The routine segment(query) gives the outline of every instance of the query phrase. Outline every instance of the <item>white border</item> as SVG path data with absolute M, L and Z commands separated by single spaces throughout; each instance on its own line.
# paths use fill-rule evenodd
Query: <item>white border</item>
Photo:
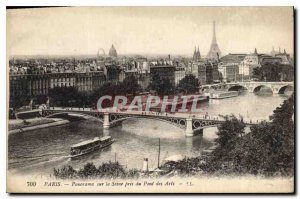
M 195 0 L 171 0 L 167 1 L 159 0 L 151 0 L 147 2 L 143 2 L 138 0 L 111 0 L 107 1 L 99 0 L 74 0 L 70 1 L 64 0 L 43 0 L 39 1 L 35 0 L 2 0 L 0 3 L 0 50 L 1 48 L 0 59 L 1 66 L 0 75 L 0 97 L 1 101 L 0 108 L 0 131 L 2 135 L 0 141 L 0 154 L 2 158 L 0 166 L 0 194 L 1 198 L 5 198 L 12 197 L 6 193 L 6 110 L 6 44 L 6 6 L 295 6 L 296 10 L 300 8 L 300 1 L 294 0 L 286 0 L 282 1 L 274 0 L 253 0 L 249 1 L 229 0 L 212 0 L 208 1 L 200 0 L 196 2 Z M 299 33 L 299 10 L 297 10 L 298 16 L 296 27 Z M 112 195 L 110 196 L 99 196 L 102 198 L 114 198 L 120 196 Z M 271 195 L 269 196 L 254 196 L 257 198 L 271 198 L 275 197 Z M 34 198 L 53 197 L 49 195 L 40 196 L 36 196 Z M 300 70 L 297 69 L 296 77 L 300 78 Z M 299 160 L 299 146 L 298 148 L 296 160 Z M 64 198 L 74 198 L 74 194 L 70 196 L 64 196 Z M 299 183 L 296 183 L 297 187 L 296 189 L 299 193 Z M 17 198 L 33 197 L 24 195 Z M 297 147 L 299 142 L 299 133 L 297 136 Z M 152 195 L 154 197 L 162 198 L 164 196 Z M 84 198 L 87 196 L 81 195 L 75 197 Z M 296 94 L 299 89 L 298 78 Z M 171 196 L 171 197 L 178 198 L 181 196 Z M 212 199 L 220 196 L 211 196 Z M 297 173 L 299 173 L 299 163 L 298 165 Z M 297 51 L 297 57 L 299 57 L 299 51 Z M 297 106 L 299 103 L 299 98 L 297 101 Z M 231 196 L 221 196 L 224 197 L 233 197 Z M 191 197 L 199 197 L 197 196 L 188 196 Z M 125 196 L 129 198 L 133 196 Z M 298 123 L 298 116 L 296 123 Z M 299 66 L 295 66 L 296 69 Z M 135 197 L 141 197 L 140 195 Z

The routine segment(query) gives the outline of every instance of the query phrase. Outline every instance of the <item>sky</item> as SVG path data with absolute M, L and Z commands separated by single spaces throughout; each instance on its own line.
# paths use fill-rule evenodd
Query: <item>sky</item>
M 217 42 L 223 55 L 230 53 L 252 53 L 256 47 L 259 53 L 269 53 L 274 45 L 275 50 L 284 49 L 289 53 L 293 54 L 294 43 L 293 38 L 293 7 L 287 7 L 72 7 L 67 8 L 52 8 L 7 10 L 7 52 L 8 56 L 21 55 L 78 55 L 97 54 L 98 48 L 103 48 L 106 54 L 113 43 L 119 54 L 178 54 L 192 56 L 195 46 L 199 47 L 201 55 L 206 55 L 209 50 L 212 39 L 212 23 L 216 21 L 216 32 Z

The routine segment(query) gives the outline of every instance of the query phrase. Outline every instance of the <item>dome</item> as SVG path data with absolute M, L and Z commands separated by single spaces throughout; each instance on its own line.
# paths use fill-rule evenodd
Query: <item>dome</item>
M 109 56 L 112 57 L 117 57 L 117 52 L 115 48 L 114 49 L 114 45 L 113 44 L 109 51 Z

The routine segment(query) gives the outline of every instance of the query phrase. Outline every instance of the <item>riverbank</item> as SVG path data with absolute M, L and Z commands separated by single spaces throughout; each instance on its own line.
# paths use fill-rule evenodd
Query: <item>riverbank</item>
M 57 126 L 69 123 L 70 121 L 64 119 L 56 118 L 34 118 L 30 119 L 24 120 L 17 119 L 13 120 L 9 120 L 8 125 L 8 133 L 11 134 L 17 133 L 21 133 L 33 130 Z

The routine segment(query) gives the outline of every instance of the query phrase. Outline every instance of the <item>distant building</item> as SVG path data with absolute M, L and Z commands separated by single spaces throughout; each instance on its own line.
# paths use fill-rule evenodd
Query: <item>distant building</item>
M 186 74 L 191 74 L 195 76 L 196 77 L 198 77 L 198 67 L 200 63 L 200 61 L 192 61 L 194 62 L 190 62 L 188 65 L 186 72 Z
M 281 64 L 288 65 L 292 65 L 292 62 L 289 54 L 287 54 L 285 48 L 283 53 L 281 53 L 275 54 L 275 57 L 281 58 Z
M 244 60 L 240 63 L 239 68 L 239 73 L 242 77 L 242 80 L 250 80 L 252 76 L 253 69 L 257 67 L 261 67 L 259 57 L 262 56 L 257 53 L 257 49 L 255 47 L 254 53 L 249 54 L 245 56 Z
M 239 66 L 246 56 L 246 54 L 229 54 L 220 58 L 220 60 L 218 64 L 218 69 L 222 76 L 223 81 L 228 82 L 237 81 L 241 80 L 241 76 L 239 73 Z
M 114 46 L 115 45 L 112 45 L 109 51 L 109 56 L 113 58 L 117 58 L 117 52 Z
M 119 82 L 123 82 L 126 77 L 126 74 L 124 70 L 122 68 L 119 74 Z
M 218 46 L 216 38 L 215 24 L 215 20 L 213 23 L 213 36 L 212 41 L 209 52 L 208 53 L 206 57 L 207 59 L 212 60 L 218 60 L 221 55 L 221 52 Z
M 107 80 L 113 83 L 115 83 L 119 82 L 120 78 L 120 74 L 122 70 L 116 63 L 112 62 L 108 63 L 106 63 L 105 66 L 106 70 L 105 68 L 106 77 L 107 75 Z
M 282 58 L 278 57 L 273 57 L 269 56 L 271 57 L 267 56 L 263 56 L 259 58 L 260 62 L 260 66 L 263 66 L 265 64 L 282 64 Z
M 276 54 L 281 53 L 281 51 L 280 46 L 278 51 L 275 51 L 274 46 L 273 45 L 272 50 L 270 53 L 270 55 L 274 57 Z
M 26 100 L 29 96 L 29 84 L 28 75 L 10 75 L 9 78 L 9 107 L 15 107 L 15 100 L 21 97 Z
M 154 76 L 159 77 L 160 80 L 164 79 L 168 79 L 172 85 L 173 84 L 175 87 L 175 67 L 172 65 L 157 65 L 155 66 L 151 66 L 150 68 L 150 72 L 151 80 Z
M 215 82 L 216 80 L 220 80 L 219 79 L 218 62 L 214 61 L 207 61 L 206 63 L 205 61 L 206 69 L 206 82 L 207 84 L 211 84 Z
M 150 71 L 146 72 L 148 73 L 142 73 L 138 74 L 137 79 L 138 79 L 138 83 L 141 87 L 142 89 L 146 89 L 150 84 Z
M 200 60 L 201 58 L 199 47 L 198 48 L 196 52 L 196 46 L 194 52 L 193 56 L 193 60 L 196 61 Z
M 289 55 L 285 52 L 283 53 L 275 54 L 275 57 L 265 54 L 258 54 L 256 49 L 255 47 L 254 53 L 252 53 L 248 55 L 246 55 L 244 59 L 239 65 L 239 73 L 242 77 L 242 80 L 249 80 L 252 78 L 253 74 L 253 69 L 257 67 L 261 67 L 262 65 L 269 64 L 276 64 L 291 65 L 290 59 Z
M 176 65 L 175 70 L 175 84 L 176 86 L 179 82 L 179 81 L 183 79 L 186 75 L 185 67 L 179 66 L 177 67 Z
M 200 85 L 202 85 L 207 84 L 206 77 L 206 64 L 203 62 L 198 62 L 197 67 L 198 65 L 198 77 Z
M 16 75 L 12 74 L 9 76 L 10 86 L 10 106 L 13 106 L 14 101 L 16 97 L 20 97 L 20 92 L 24 98 L 34 98 L 38 96 L 43 95 L 47 96 L 50 89 L 57 87 L 76 87 L 80 91 L 91 91 L 101 87 L 106 80 L 106 78 L 102 71 L 90 71 L 92 72 L 86 71 L 88 72 L 77 73 L 79 72 L 61 73 L 40 73 L 20 75 Z
M 200 85 L 209 84 L 213 83 L 215 80 L 219 80 L 218 62 L 211 60 L 202 60 L 198 61 L 190 62 L 187 69 L 186 74 L 191 74 L 198 78 Z
M 141 89 L 145 89 L 149 86 L 150 82 L 150 65 L 146 58 L 139 57 L 141 58 L 130 59 L 125 62 L 123 67 L 124 67 L 125 76 L 133 76 L 138 80 L 138 84 L 143 88 Z

